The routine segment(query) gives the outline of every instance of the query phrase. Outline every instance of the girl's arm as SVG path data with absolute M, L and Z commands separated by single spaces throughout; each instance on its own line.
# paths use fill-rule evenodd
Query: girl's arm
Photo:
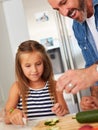
M 13 115 L 16 110 L 16 108 L 18 103 L 19 97 L 19 93 L 18 84 L 16 81 L 12 86 L 10 90 L 8 99 L 5 106 L 5 123 L 8 124 L 12 123 L 11 120 L 11 119 Z M 19 109 L 19 111 L 20 111 L 20 110 Z
M 60 92 L 56 91 L 57 99 L 57 103 L 59 103 L 62 109 L 63 112 L 64 110 L 64 114 L 63 115 L 70 113 L 69 112 L 67 104 L 64 98 L 63 92 Z
M 52 110 L 56 115 L 61 116 L 62 116 L 69 113 L 69 111 L 65 100 L 63 94 L 64 93 L 60 91 L 56 91 L 56 87 L 55 86 L 56 98 L 57 101 L 55 102 L 57 102 L 52 109 Z

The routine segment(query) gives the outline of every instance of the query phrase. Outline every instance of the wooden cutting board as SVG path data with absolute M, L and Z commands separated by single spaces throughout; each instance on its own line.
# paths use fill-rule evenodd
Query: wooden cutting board
M 59 126 L 60 130 L 78 130 L 81 126 L 86 125 L 82 123 L 82 124 L 79 123 L 75 120 L 77 119 L 72 119 L 72 116 L 74 115 L 67 115 L 63 117 L 60 117 L 59 119 L 59 123 L 56 124 L 56 126 Z M 48 130 L 46 129 L 50 127 L 49 126 L 45 126 L 44 124 L 45 120 L 41 120 L 43 121 L 39 121 L 38 124 L 31 130 Z M 91 123 L 89 124 L 90 123 L 86 123 L 95 127 L 98 127 L 98 123 Z

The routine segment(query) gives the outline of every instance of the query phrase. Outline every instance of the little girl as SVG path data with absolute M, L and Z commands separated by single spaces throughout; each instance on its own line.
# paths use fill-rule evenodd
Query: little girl
M 57 92 L 56 89 L 56 82 L 53 77 L 53 72 L 51 63 L 46 51 L 44 47 L 39 43 L 36 41 L 30 40 L 22 43 L 20 45 L 17 51 L 15 61 L 15 68 L 17 79 L 13 84 L 10 90 L 9 97 L 5 107 L 5 114 L 6 112 L 5 119 L 5 123 L 8 124 L 12 123 L 13 124 L 20 125 L 24 125 L 23 118 L 30 119 L 34 119 L 40 117 L 52 116 L 56 115 L 58 116 L 62 116 L 68 113 L 68 109 L 65 101 L 63 97 L 63 93 L 61 92 Z

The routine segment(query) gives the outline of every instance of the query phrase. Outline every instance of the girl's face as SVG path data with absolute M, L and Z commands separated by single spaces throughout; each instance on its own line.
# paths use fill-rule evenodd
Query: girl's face
M 30 81 L 36 82 L 40 80 L 41 80 L 41 76 L 42 76 L 44 70 L 44 66 L 42 58 L 40 53 L 38 52 L 33 52 L 29 53 L 26 53 L 22 54 L 20 58 L 21 62 L 21 66 L 24 74 Z
M 60 14 L 64 15 L 62 16 L 67 16 L 80 22 L 82 22 L 86 19 L 87 15 L 86 9 L 85 6 L 85 0 L 48 0 L 48 1 L 53 8 L 54 9 L 58 10 Z

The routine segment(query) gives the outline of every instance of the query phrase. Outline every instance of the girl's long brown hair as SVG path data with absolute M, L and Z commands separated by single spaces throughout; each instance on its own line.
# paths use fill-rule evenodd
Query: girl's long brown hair
M 55 86 L 56 82 L 55 84 L 53 73 L 52 65 L 50 60 L 45 49 L 41 44 L 36 41 L 32 40 L 27 40 L 29 41 L 26 41 L 20 44 L 17 51 L 15 61 L 15 66 L 16 76 L 18 81 L 18 85 L 19 87 L 20 93 L 22 97 L 23 110 L 26 111 L 26 98 L 28 90 L 29 82 L 29 80 L 24 74 L 21 67 L 21 60 L 20 58 L 21 54 L 26 53 L 30 53 L 34 51 L 37 51 L 41 53 L 44 65 L 44 71 L 42 75 L 43 82 L 44 80 L 45 82 L 48 81 L 48 85 L 51 98 L 52 100 L 53 98 L 55 102 L 56 101 Z

